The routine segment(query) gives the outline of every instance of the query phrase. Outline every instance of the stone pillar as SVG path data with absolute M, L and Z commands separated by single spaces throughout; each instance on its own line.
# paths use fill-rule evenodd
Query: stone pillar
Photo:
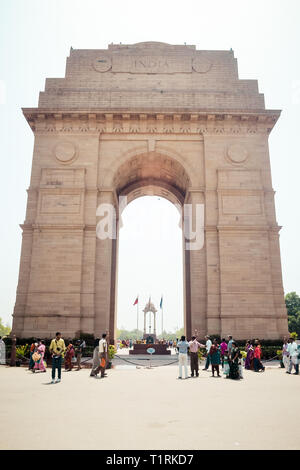
M 202 227 L 196 227 L 196 204 L 204 204 L 204 195 L 202 191 L 193 191 L 188 194 L 185 201 L 185 205 L 190 204 L 192 208 L 192 215 L 188 210 L 186 205 L 183 210 L 183 216 L 185 221 L 183 233 L 183 237 L 186 236 L 183 240 L 184 277 L 185 299 L 185 331 L 187 338 L 191 338 L 193 332 L 196 328 L 199 333 L 199 337 L 203 337 L 206 333 L 207 327 L 206 314 L 207 314 L 206 291 L 206 244 L 204 240 L 204 246 L 193 245 L 197 240 L 192 239 L 192 235 L 187 227 L 191 227 L 194 232 Z M 192 223 L 190 226 L 189 219 L 192 216 Z
M 144 312 L 144 336 L 146 333 L 146 312 Z
M 156 334 L 156 312 L 153 312 L 154 318 L 154 331 L 153 332 L 155 336 Z
M 10 366 L 14 367 L 16 364 L 16 337 L 14 334 L 12 337 L 11 358 L 10 361 Z
M 103 204 L 107 204 L 104 206 L 104 217 L 97 217 L 97 227 L 95 273 L 95 306 L 94 329 L 94 335 L 100 337 L 105 331 L 109 331 L 111 340 L 115 338 L 115 328 L 116 324 L 115 317 L 116 294 L 117 248 L 117 242 L 116 238 L 117 228 L 117 214 L 115 200 L 113 191 L 108 190 L 99 191 L 97 204 L 98 208 Z M 114 233 L 103 239 L 100 238 L 99 223 L 105 219 L 109 224 L 108 215 L 105 208 L 106 206 L 107 210 L 110 204 L 115 210 L 112 223 L 114 224 Z M 105 225 L 105 231 L 109 231 L 109 226 Z

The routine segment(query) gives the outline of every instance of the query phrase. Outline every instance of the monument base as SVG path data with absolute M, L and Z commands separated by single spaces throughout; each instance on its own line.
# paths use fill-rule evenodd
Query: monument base
M 170 355 L 171 351 L 166 349 L 168 348 L 166 344 L 147 344 L 141 343 L 143 344 L 134 344 L 133 346 L 133 350 L 129 350 L 129 354 L 139 355 L 138 354 L 142 355 L 147 355 L 147 349 L 150 348 L 154 348 L 156 352 L 152 355 Z

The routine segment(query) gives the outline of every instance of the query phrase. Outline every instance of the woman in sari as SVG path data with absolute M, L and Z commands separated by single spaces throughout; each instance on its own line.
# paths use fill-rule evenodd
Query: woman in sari
M 215 338 L 209 352 L 212 368 L 212 377 L 214 377 L 214 373 L 215 371 L 217 372 L 217 376 L 220 377 L 219 368 L 220 363 L 221 365 L 220 354 L 220 348 L 218 343 L 216 339 Z
M 72 358 L 73 358 L 75 353 L 74 348 L 72 342 L 69 342 L 69 344 L 67 347 L 65 355 L 65 370 L 67 371 L 71 371 L 73 366 L 72 363 Z
M 233 340 L 232 347 L 230 358 L 230 365 L 229 378 L 235 380 L 240 378 L 239 373 L 239 361 L 240 351 L 235 342 Z
M 35 372 L 38 370 L 42 372 L 46 372 L 46 370 L 44 362 L 44 357 L 46 348 L 43 340 L 38 340 L 38 343 L 35 351 L 32 356 L 32 358 L 34 361 L 34 365 L 33 372 Z
M 253 363 L 254 353 L 254 349 L 252 344 L 250 340 L 246 342 L 246 350 L 247 354 L 245 362 L 245 369 L 250 370 L 251 368 L 251 360 Z

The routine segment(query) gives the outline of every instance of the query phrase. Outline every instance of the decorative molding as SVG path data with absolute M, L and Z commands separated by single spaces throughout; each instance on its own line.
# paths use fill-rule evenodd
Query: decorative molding
M 257 112 L 230 111 L 219 112 L 207 111 L 196 112 L 190 110 L 180 114 L 173 111 L 167 112 L 140 112 L 109 111 L 89 111 L 79 110 L 75 113 L 69 110 L 62 110 L 44 109 L 42 114 L 40 108 L 24 108 L 23 112 L 32 130 L 37 134 L 45 134 L 52 133 L 65 135 L 86 133 L 91 134 L 127 134 L 131 133 L 140 134 L 161 134 L 212 135 L 216 136 L 231 135 L 245 135 L 268 134 L 272 129 L 280 115 L 279 111 L 262 110 Z M 70 148 L 65 157 L 58 149 L 57 159 L 62 158 L 63 163 L 68 163 L 67 157 L 71 152 Z

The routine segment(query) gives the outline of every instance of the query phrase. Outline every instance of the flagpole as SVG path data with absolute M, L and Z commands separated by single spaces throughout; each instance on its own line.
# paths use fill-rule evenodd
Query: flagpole
M 161 303 L 162 317 L 162 337 L 163 335 L 163 296 L 161 296 Z
M 138 334 L 138 314 L 139 314 L 138 310 L 139 300 L 137 303 L 137 336 Z

